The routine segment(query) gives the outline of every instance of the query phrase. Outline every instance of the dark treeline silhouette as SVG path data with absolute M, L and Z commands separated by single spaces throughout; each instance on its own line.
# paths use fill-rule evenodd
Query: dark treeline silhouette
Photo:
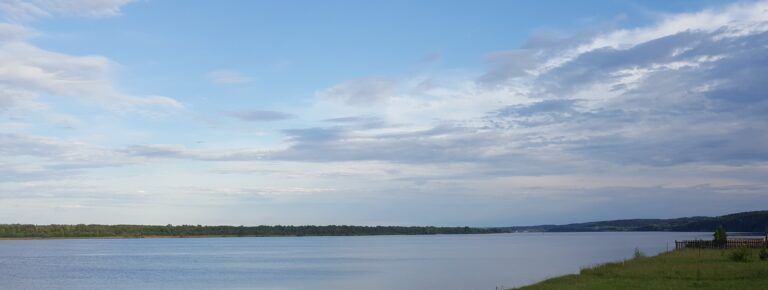
M 462 227 L 413 227 L 391 226 L 355 226 L 339 225 L 317 226 L 244 226 L 158 225 L 97 225 L 93 224 L 59 225 L 0 224 L 0 238 L 55 238 L 106 237 L 149 237 L 156 236 L 183 237 L 206 236 L 343 236 L 366 235 L 418 235 L 441 234 L 477 234 L 519 232 L 584 232 L 607 231 L 673 231 L 710 232 L 722 226 L 731 232 L 763 232 L 768 230 L 768 211 L 753 211 L 714 217 L 692 217 L 672 219 L 637 219 L 605 221 L 559 225 L 484 228 Z
M 508 231 L 515 232 L 585 232 L 608 231 L 662 231 L 685 232 L 709 232 L 714 231 L 719 227 L 723 227 L 731 232 L 763 232 L 768 230 L 768 211 L 753 211 L 732 214 L 714 217 L 692 217 L 669 219 L 635 219 L 604 221 L 558 225 L 548 225 L 514 227 L 503 228 Z
M 417 235 L 440 234 L 473 234 L 496 233 L 502 232 L 501 229 L 461 227 L 413 227 L 391 226 L 353 226 L 339 225 L 317 226 L 212 226 L 190 225 L 169 225 L 165 226 L 147 225 L 97 225 L 93 224 L 65 225 L 0 224 L 0 238 L 69 238 L 98 237 L 135 237 L 169 236 L 180 237 L 209 236 L 342 236 L 365 235 Z

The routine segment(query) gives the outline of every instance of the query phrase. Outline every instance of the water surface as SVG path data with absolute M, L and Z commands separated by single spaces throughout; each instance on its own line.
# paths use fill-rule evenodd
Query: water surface
M 508 287 L 526 285 L 549 277 L 578 272 L 581 267 L 629 258 L 636 247 L 651 255 L 664 251 L 676 239 L 709 238 L 709 234 L 695 233 L 516 233 L 510 234 L 405 236 L 220 238 L 76 240 L 0 240 L 0 289 L 28 290 L 39 289 L 85 290 L 124 289 L 157 290 L 162 289 L 219 290 L 311 289 L 326 290 L 351 289 L 384 290 L 403 289 L 452 290 L 493 289 L 498 286 Z

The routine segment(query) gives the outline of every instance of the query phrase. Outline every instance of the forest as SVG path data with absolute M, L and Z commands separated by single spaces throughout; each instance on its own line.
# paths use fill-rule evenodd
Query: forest
M 158 237 L 230 236 L 343 236 L 366 235 L 419 235 L 442 234 L 473 234 L 496 233 L 502 232 L 504 230 L 491 228 L 414 226 L 410 227 L 398 226 L 358 226 L 338 225 L 316 226 L 309 225 L 303 226 L 264 225 L 260 226 L 214 226 L 192 225 L 106 225 L 88 224 L 64 225 L 0 224 L 0 238 L 102 238 L 106 237 L 127 238 Z
M 604 221 L 558 225 L 550 225 L 484 228 L 476 227 L 392 226 L 367 226 L 333 225 L 318 226 L 310 225 L 294 226 L 286 225 L 236 226 L 172 225 L 108 225 L 88 224 L 66 225 L 62 224 L 44 225 L 20 224 L 0 224 L 0 238 L 97 238 L 116 237 L 121 238 L 162 237 L 233 236 L 344 236 L 367 235 L 420 235 L 443 234 L 478 234 L 520 232 L 584 232 L 607 231 L 667 231 L 690 232 L 710 232 L 721 226 L 730 232 L 761 232 L 768 231 L 768 211 L 752 211 L 714 217 L 691 217 L 671 219 L 635 219 Z
M 731 214 L 713 217 L 689 217 L 669 219 L 633 219 L 601 221 L 560 225 L 548 225 L 528 226 L 508 227 L 504 229 L 510 232 L 588 232 L 611 231 L 659 231 L 682 232 L 710 232 L 722 226 L 729 232 L 757 232 L 761 233 L 768 230 L 768 211 L 752 211 Z

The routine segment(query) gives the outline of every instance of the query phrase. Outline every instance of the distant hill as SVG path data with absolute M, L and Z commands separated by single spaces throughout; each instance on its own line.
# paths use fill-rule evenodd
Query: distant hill
M 242 226 L 158 225 L 98 225 L 94 224 L 60 225 L 0 224 L 0 239 L 5 238 L 94 238 L 117 237 L 129 238 L 154 237 L 190 237 L 213 236 L 341 236 L 364 235 L 417 235 L 440 234 L 483 234 L 517 232 L 592 232 L 615 231 L 672 231 L 711 232 L 721 225 L 729 232 L 765 232 L 768 228 L 768 211 L 753 211 L 714 217 L 691 217 L 671 219 L 633 219 L 577 223 L 562 225 L 549 225 L 481 228 L 463 227 L 444 227 L 358 226 L 335 225 L 319 226 Z
M 689 232 L 707 232 L 714 231 L 717 227 L 722 226 L 729 232 L 765 232 L 768 228 L 768 211 L 753 211 L 732 214 L 715 217 L 690 217 L 670 219 L 634 219 L 603 221 L 557 225 L 548 225 L 507 227 L 502 229 L 512 232 L 591 232 L 614 231 L 656 231 Z

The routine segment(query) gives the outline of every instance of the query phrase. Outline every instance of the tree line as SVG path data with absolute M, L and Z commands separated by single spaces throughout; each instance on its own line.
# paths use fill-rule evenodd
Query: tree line
M 358 226 L 338 225 L 316 226 L 309 225 L 301 226 L 285 226 L 281 225 L 267 226 L 214 226 L 192 225 L 106 225 L 88 224 L 64 225 L 0 224 L 0 238 L 60 238 L 115 237 L 136 238 L 158 236 L 183 237 L 206 236 L 343 236 L 366 235 L 420 235 L 443 234 L 476 234 L 497 233 L 504 232 L 500 229 L 464 227 L 400 226 Z
M 634 219 L 603 221 L 557 225 L 548 225 L 513 227 L 504 228 L 511 232 L 588 232 L 611 231 L 661 231 L 684 232 L 708 232 L 713 231 L 719 227 L 724 227 L 733 232 L 768 232 L 768 211 L 751 211 L 713 217 L 691 217 L 668 219 Z

